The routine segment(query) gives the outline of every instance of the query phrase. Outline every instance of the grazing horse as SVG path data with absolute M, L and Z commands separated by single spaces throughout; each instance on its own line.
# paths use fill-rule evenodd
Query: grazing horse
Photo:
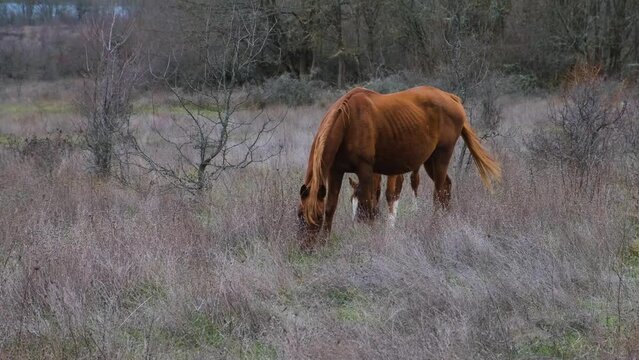
M 303 248 L 313 248 L 320 232 L 330 233 L 344 173 L 356 173 L 359 180 L 356 196 L 358 200 L 358 218 L 363 219 L 374 219 L 375 174 L 396 175 L 417 171 L 422 164 L 435 186 L 435 201 L 445 208 L 449 205 L 452 183 L 447 171 L 457 139 L 461 136 L 467 145 L 485 185 L 490 188 L 492 179 L 500 179 L 501 169 L 481 145 L 470 125 L 459 97 L 432 87 L 423 86 L 385 95 L 363 88 L 356 88 L 348 92 L 333 104 L 323 118 L 311 146 L 304 182 L 300 190 L 300 201 L 298 215 Z
M 391 227 L 394 226 L 397 214 L 398 201 L 403 187 L 404 177 L 403 175 L 393 175 L 387 176 L 387 180 L 385 196 L 388 205 L 389 221 Z M 372 207 L 375 214 L 379 214 L 379 201 L 381 194 L 381 174 L 374 174 L 373 177 L 375 192 L 374 202 Z M 348 179 L 353 191 L 351 199 L 354 220 L 357 218 L 358 202 L 356 195 L 359 185 L 359 183 L 350 176 Z M 411 182 L 411 186 L 416 199 L 420 179 L 418 171 L 413 171 L 410 178 Z

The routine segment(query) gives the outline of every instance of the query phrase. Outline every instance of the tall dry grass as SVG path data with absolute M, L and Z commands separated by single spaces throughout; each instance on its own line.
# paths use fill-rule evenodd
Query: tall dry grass
M 636 209 L 627 180 L 629 173 L 618 172 L 609 176 L 592 198 L 563 182 L 559 167 L 537 168 L 522 144 L 527 132 L 511 123 L 538 117 L 536 102 L 530 108 L 519 103 L 517 111 L 506 109 L 504 121 L 510 135 L 491 139 L 490 146 L 503 164 L 504 180 L 492 195 L 483 188 L 474 169 L 451 174 L 454 184 L 452 210 L 444 215 L 431 206 L 432 185 L 424 178 L 417 207 L 411 204 L 408 192 L 403 195 L 395 228 L 387 228 L 382 221 L 372 227 L 351 223 L 347 196 L 342 196 L 330 243 L 313 254 L 299 253 L 294 230 L 294 213 L 308 149 L 321 108 L 311 107 L 290 110 L 277 136 L 285 144 L 282 156 L 268 163 L 226 174 L 198 203 L 141 177 L 135 188 L 123 187 L 115 182 L 97 182 L 87 174 L 81 154 L 73 150 L 47 171 L 29 158 L 6 149 L 0 150 L 0 314 L 0 358 L 121 358 L 365 359 L 571 358 L 633 358 L 639 350 L 639 257 L 630 250 L 637 235 Z

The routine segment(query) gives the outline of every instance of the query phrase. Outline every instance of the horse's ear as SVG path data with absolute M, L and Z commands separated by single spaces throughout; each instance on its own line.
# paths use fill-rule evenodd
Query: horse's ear
M 325 198 L 327 191 L 326 192 L 326 187 L 323 185 L 321 185 L 318 192 L 318 199 L 320 199 L 320 200 Z
M 304 199 L 309 196 L 310 192 L 310 189 L 304 184 L 303 184 L 300 189 L 300 195 L 302 199 Z
M 353 179 L 352 177 L 348 177 L 349 183 L 352 188 L 355 189 L 358 187 L 358 182 Z

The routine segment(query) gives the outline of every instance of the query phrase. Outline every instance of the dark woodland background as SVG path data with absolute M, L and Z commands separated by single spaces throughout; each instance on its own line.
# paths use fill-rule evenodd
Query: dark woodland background
M 111 2 L 84 0 L 68 1 L 46 0 L 42 1 L 5 1 L 0 4 L 0 76 L 13 79 L 54 79 L 80 75 L 85 61 L 85 48 L 81 40 L 83 27 L 89 20 L 115 11 L 121 22 L 135 22 L 135 46 L 142 48 L 153 70 L 163 71 L 168 58 L 185 70 L 180 76 L 201 76 L 204 70 L 199 52 L 203 42 L 218 42 L 236 13 L 250 14 L 258 29 L 266 37 L 260 58 L 245 75 L 244 81 L 260 83 L 267 79 L 288 73 L 302 80 L 318 80 L 339 88 L 403 72 L 428 76 L 448 73 L 452 90 L 458 90 L 490 70 L 517 77 L 523 86 L 554 87 L 574 65 L 585 63 L 601 66 L 607 75 L 626 77 L 636 72 L 639 61 L 639 2 L 628 0 L 461 0 L 329 0 L 264 0 L 254 1 L 148 0 Z

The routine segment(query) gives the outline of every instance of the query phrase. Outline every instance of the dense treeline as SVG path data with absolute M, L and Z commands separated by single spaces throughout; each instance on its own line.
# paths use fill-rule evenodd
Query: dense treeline
M 205 71 L 199 50 L 214 43 L 222 44 L 229 22 L 238 21 L 238 14 L 250 15 L 258 38 L 264 40 L 260 59 L 246 77 L 258 81 L 288 72 L 303 80 L 322 80 L 338 86 L 380 77 L 403 70 L 415 71 L 427 75 L 449 73 L 459 77 L 480 76 L 489 69 L 520 75 L 537 84 L 551 84 L 575 64 L 584 63 L 601 65 L 609 75 L 633 73 L 639 61 L 639 2 L 630 0 L 577 0 L 573 1 L 543 0 L 294 0 L 135 0 L 112 2 L 89 0 L 7 1 L 0 4 L 0 76 L 20 79 L 28 77 L 52 78 L 75 75 L 81 71 L 84 52 L 81 35 L 83 25 L 98 16 L 113 13 L 121 20 L 135 22 L 136 46 L 142 46 L 153 68 L 162 69 L 170 58 L 195 77 Z
M 4 25 L 8 24 L 15 25 L 31 25 L 48 23 L 53 21 L 71 23 L 80 21 L 87 16 L 108 12 L 115 8 L 119 12 L 123 14 L 138 8 L 137 3 L 133 0 L 110 1 L 88 0 L 26 0 L 22 1 L 2 0 L 0 3 L 0 22 Z

